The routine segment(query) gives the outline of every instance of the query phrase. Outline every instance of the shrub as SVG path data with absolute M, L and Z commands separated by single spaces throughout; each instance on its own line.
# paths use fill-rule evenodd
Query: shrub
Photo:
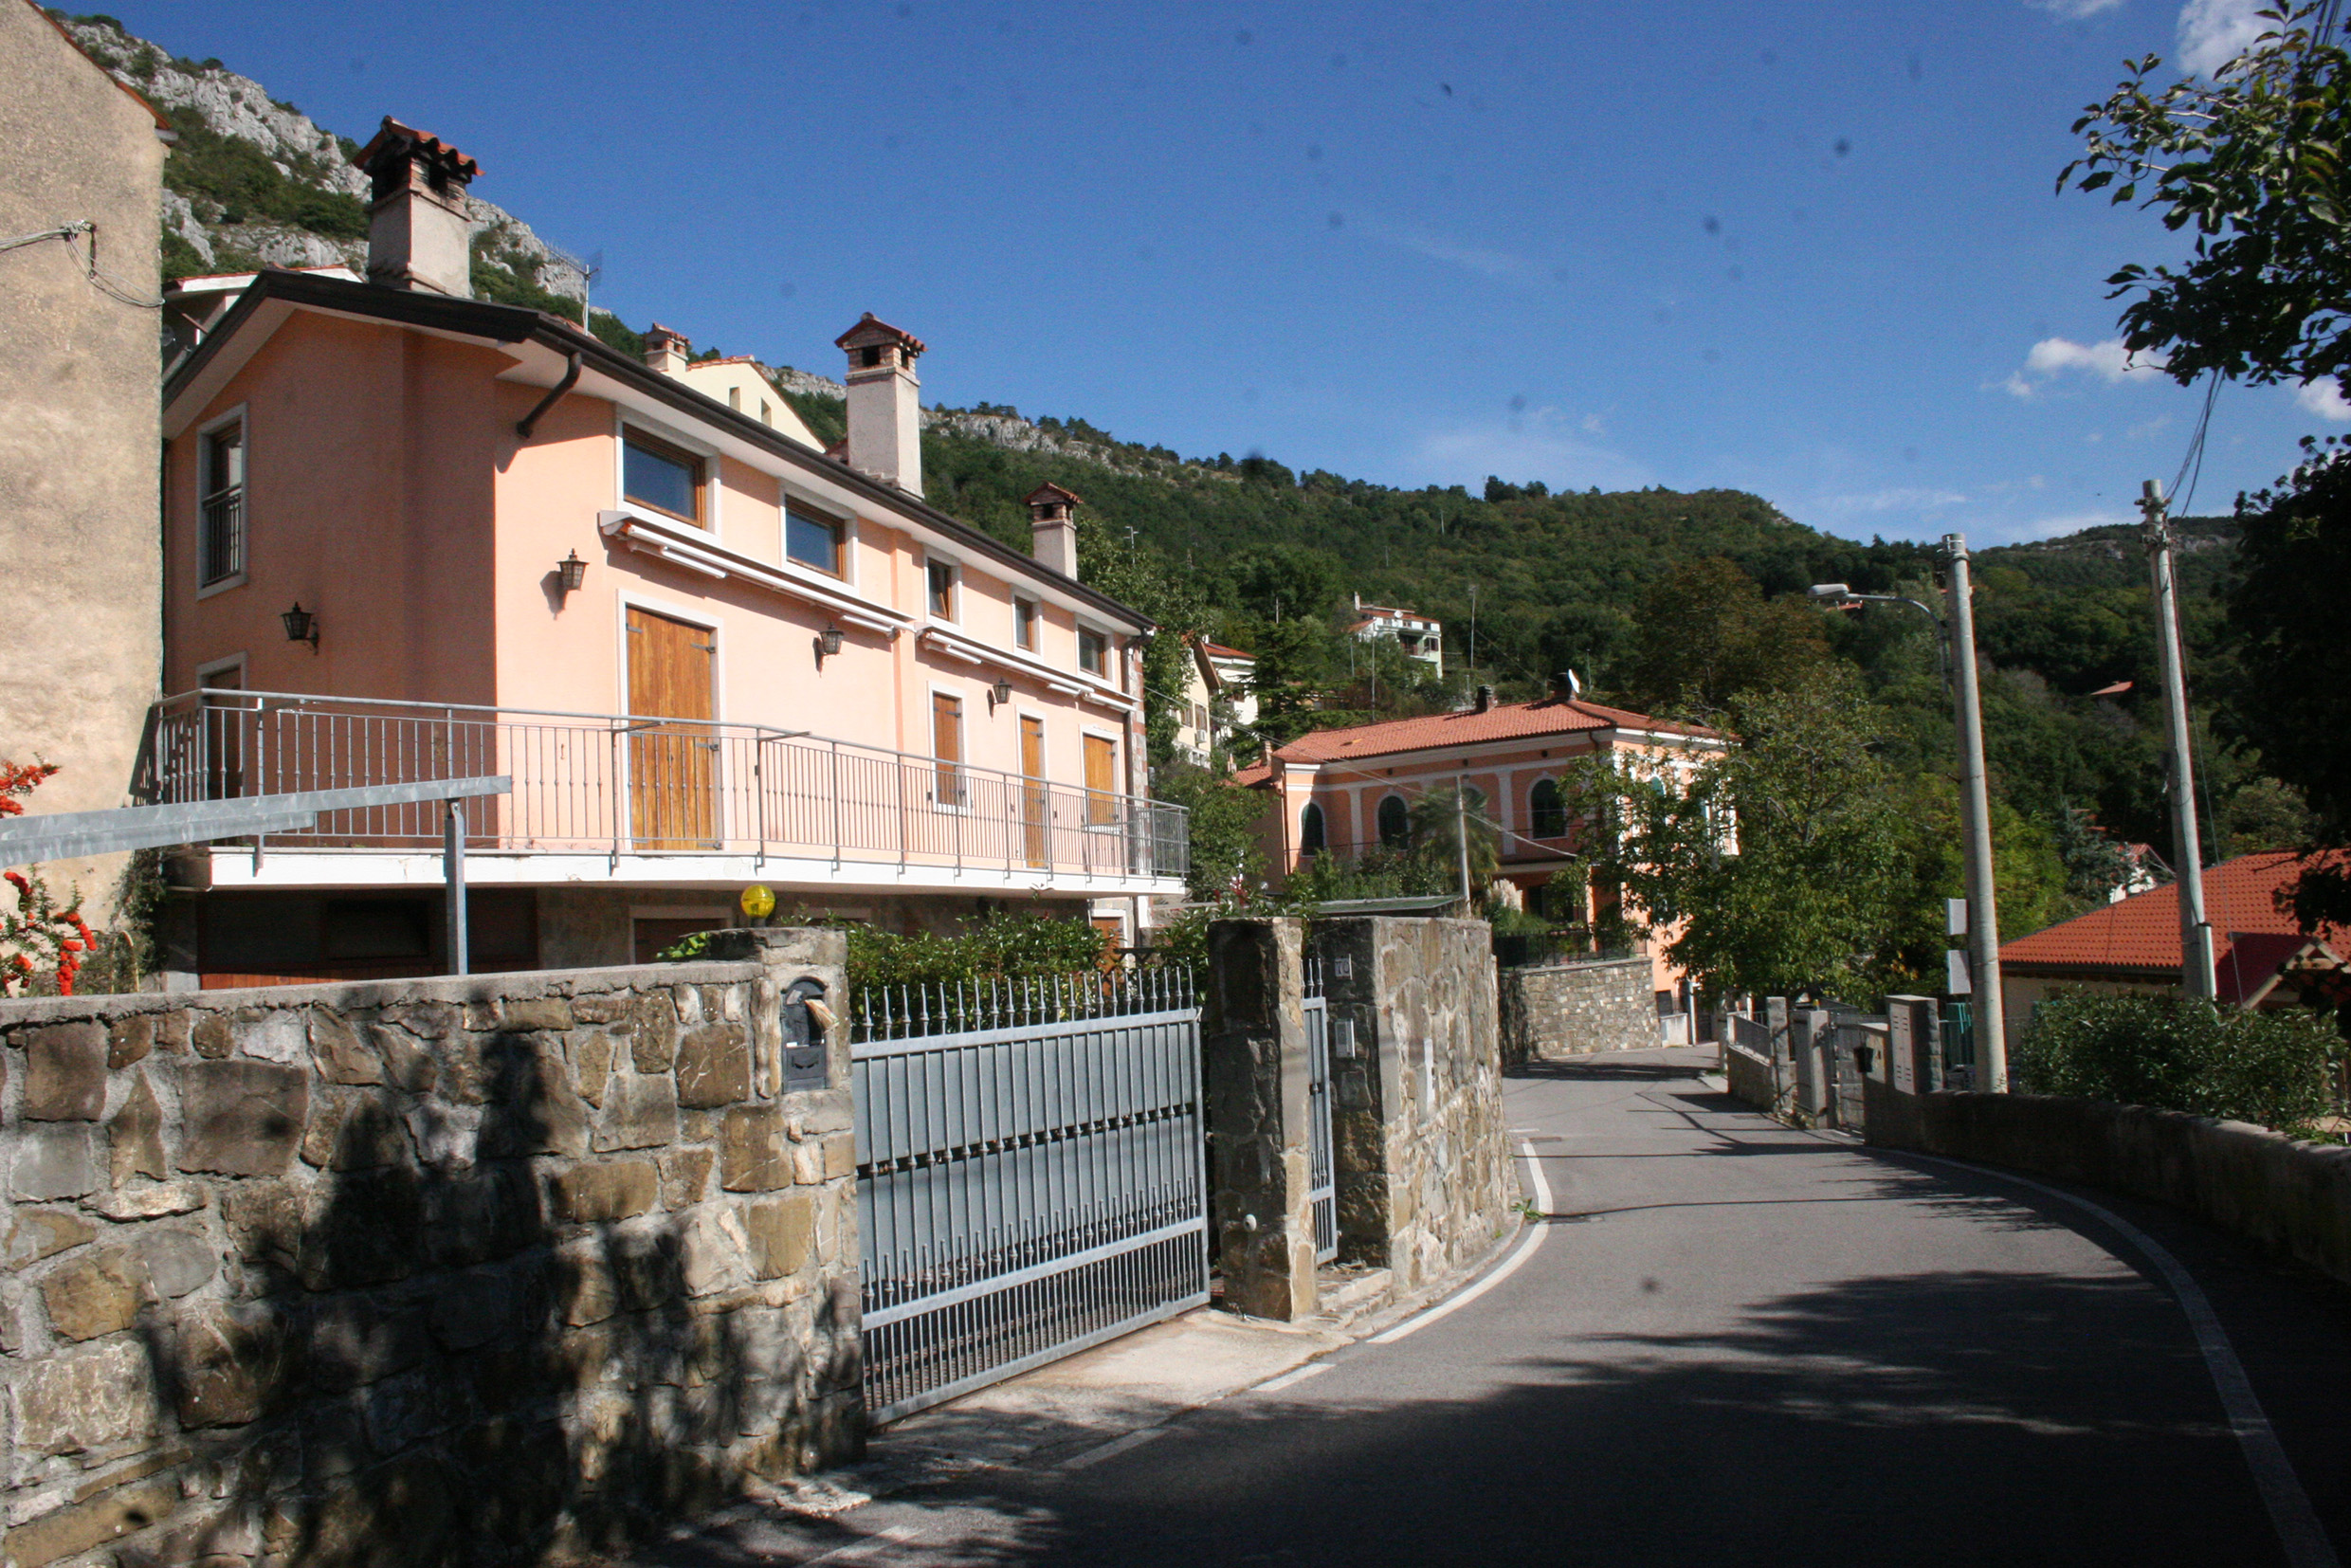
M 2299 1012 L 2252 1012 L 2218 1008 L 2202 1000 L 2164 995 L 2064 993 L 2041 1006 L 2014 1048 L 2011 1067 L 2018 1088 L 2028 1092 L 2084 1098 L 2240 1121 L 2304 1135 L 2334 1109 L 2333 1065 L 2344 1055 L 2344 1041 L 2314 1015 Z
M 852 992 L 870 986 L 933 986 L 991 980 L 1062 976 L 1102 970 L 1109 961 L 1109 948 L 1102 933 L 1084 921 L 1048 918 L 999 911 L 987 916 L 979 924 L 958 936 L 898 935 L 857 922 L 840 922 L 847 937 L 847 983 Z M 697 960 L 723 948 L 729 937 L 723 931 L 694 933 L 666 947 L 658 957 L 664 961 Z

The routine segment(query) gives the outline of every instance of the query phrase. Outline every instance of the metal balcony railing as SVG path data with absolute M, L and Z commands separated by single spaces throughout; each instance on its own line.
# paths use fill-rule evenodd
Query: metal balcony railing
M 478 802 L 468 820 L 467 849 L 478 852 L 747 855 L 880 866 L 996 869 L 1063 878 L 1182 878 L 1189 856 L 1186 811 L 1173 805 L 757 725 L 207 688 L 155 704 L 141 765 L 141 795 L 155 804 L 485 775 L 512 775 L 512 795 Z M 327 813 L 311 829 L 270 837 L 282 848 L 422 852 L 442 847 L 442 807 L 428 803 Z

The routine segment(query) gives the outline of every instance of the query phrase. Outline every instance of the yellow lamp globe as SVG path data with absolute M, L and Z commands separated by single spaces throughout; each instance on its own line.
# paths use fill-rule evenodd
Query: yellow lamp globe
M 745 916 L 755 920 L 765 920 L 773 913 L 776 905 L 775 896 L 767 885 L 755 884 L 744 888 L 739 897 L 739 906 Z

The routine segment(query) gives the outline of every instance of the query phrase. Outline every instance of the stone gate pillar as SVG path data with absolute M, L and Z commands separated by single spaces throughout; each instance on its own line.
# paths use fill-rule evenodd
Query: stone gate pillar
M 1302 925 L 1295 918 L 1224 920 L 1209 925 L 1209 961 L 1203 1017 L 1204 1086 L 1212 1161 L 1212 1208 L 1228 1305 L 1248 1315 L 1291 1322 L 1318 1311 L 1314 1235 L 1309 1203 L 1308 1060 L 1303 1010 Z

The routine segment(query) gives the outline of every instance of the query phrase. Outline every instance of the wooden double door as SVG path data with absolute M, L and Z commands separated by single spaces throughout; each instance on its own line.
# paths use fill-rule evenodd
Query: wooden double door
M 715 631 L 666 616 L 631 607 L 627 613 L 630 836 L 638 849 L 714 848 L 720 842 L 718 801 L 720 743 L 710 721 L 714 719 Z

